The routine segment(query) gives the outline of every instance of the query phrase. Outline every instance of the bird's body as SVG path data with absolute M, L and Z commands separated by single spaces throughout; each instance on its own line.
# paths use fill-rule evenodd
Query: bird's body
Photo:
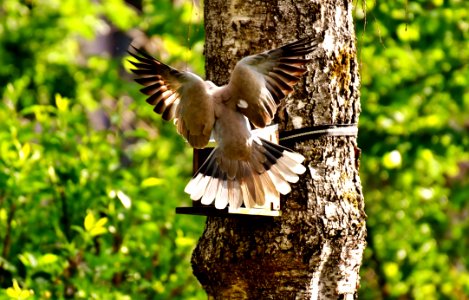
M 318 43 L 315 39 L 306 38 L 260 54 L 249 56 L 239 61 L 232 73 L 228 84 L 220 87 L 189 72 L 181 72 L 158 61 L 147 54 L 137 50 L 141 56 L 131 53 L 139 62 L 131 62 L 137 69 L 131 70 L 140 77 L 135 80 L 146 87 L 140 91 L 149 96 L 147 102 L 155 106 L 155 112 L 161 114 L 165 120 L 175 119 L 178 132 L 195 148 L 205 148 L 212 133 L 217 143 L 216 147 L 185 189 L 194 201 L 200 199 L 203 204 L 211 204 L 214 200 L 216 208 L 225 208 L 228 203 L 231 207 L 263 205 L 265 201 L 271 201 L 291 191 L 289 182 L 296 182 L 305 169 L 301 164 L 304 158 L 288 149 L 262 139 L 252 134 L 249 121 L 255 126 L 261 128 L 271 123 L 280 101 L 293 91 L 292 87 L 306 71 L 304 65 L 309 61 L 302 57 L 311 52 Z
M 236 111 L 230 109 L 223 105 L 219 105 L 219 107 L 216 111 L 220 112 L 220 116 L 225 116 L 222 118 L 218 118 L 214 128 L 214 137 L 217 142 L 220 151 L 224 153 L 228 159 L 232 159 L 245 160 L 249 158 L 250 152 L 251 136 L 249 124 L 246 119 L 245 116 Z

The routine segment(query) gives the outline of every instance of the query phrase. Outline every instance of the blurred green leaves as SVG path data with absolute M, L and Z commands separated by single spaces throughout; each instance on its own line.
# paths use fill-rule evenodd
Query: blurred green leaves
M 190 272 L 190 252 L 203 226 L 203 218 L 175 217 L 174 207 L 191 202 L 182 191 L 191 174 L 190 150 L 176 133 L 172 124 L 165 124 L 145 103 L 122 64 L 127 58 L 124 53 L 130 42 L 156 45 L 157 55 L 164 55 L 170 60 L 182 59 L 192 67 L 203 69 L 201 24 L 190 2 L 175 5 L 170 1 L 144 1 L 142 6 L 133 7 L 122 0 L 93 1 L 5 0 L 0 4 L 0 160 L 0 298 L 25 299 L 187 299 L 204 297 L 204 293 Z M 164 24 L 178 31 L 160 32 Z M 155 9 L 164 6 L 165 10 Z
M 469 143 L 468 126 L 469 106 L 466 100 L 469 96 L 469 2 L 456 0 L 442 1 L 367 2 L 366 15 L 362 6 L 366 2 L 359 2 L 356 12 L 358 44 L 362 78 L 361 98 L 363 110 L 360 119 L 359 144 L 363 151 L 361 162 L 361 173 L 368 217 L 368 245 L 362 270 L 361 299 L 467 299 L 469 295 L 469 262 L 467 252 L 469 237 L 461 233 L 469 231 L 469 223 L 466 216 L 469 207 Z

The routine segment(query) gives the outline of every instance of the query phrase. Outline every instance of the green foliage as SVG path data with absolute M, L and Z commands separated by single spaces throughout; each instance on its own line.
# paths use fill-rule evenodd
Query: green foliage
M 157 44 L 160 52 L 170 59 L 183 59 L 199 70 L 203 67 L 201 47 L 203 32 L 198 17 L 192 15 L 190 2 L 175 7 L 170 1 L 144 1 L 141 11 L 120 0 L 99 1 L 85 0 L 31 0 L 27 1 L 3 0 L 0 9 L 0 133 L 0 298 L 25 299 L 187 299 L 204 297 L 204 293 L 190 271 L 190 254 L 203 227 L 203 218 L 175 217 L 174 207 L 190 202 L 182 191 L 191 174 L 190 150 L 176 134 L 172 124 L 165 124 L 146 106 L 138 89 L 122 66 L 126 56 L 111 57 L 108 52 L 92 53 L 93 43 L 115 31 L 126 32 L 140 28 L 155 36 L 165 33 Z M 185 46 L 186 28 L 193 28 L 190 42 Z
M 469 299 L 469 263 L 467 252 L 469 244 L 467 211 L 469 207 L 469 138 L 468 134 L 469 94 L 469 2 L 457 0 L 401 1 L 367 1 L 366 15 L 360 1 L 356 10 L 358 46 L 360 52 L 362 83 L 361 95 L 363 111 L 360 120 L 359 144 L 363 151 L 361 162 L 361 177 L 364 187 L 368 224 L 368 244 L 362 270 L 361 299 Z
M 163 123 L 144 103 L 136 85 L 128 79 L 126 57 L 109 55 L 118 48 L 91 52 L 93 42 L 118 32 L 133 36 L 135 45 L 148 45 L 153 54 L 181 68 L 190 67 L 203 74 L 201 10 L 187 1 L 144 0 L 138 9 L 120 0 L 3 0 L 0 7 L 0 219 L 0 298 L 23 299 L 202 299 L 206 296 L 190 272 L 190 254 L 203 226 L 203 218 L 175 217 L 174 207 L 189 202 L 182 191 L 191 171 L 190 150 L 176 134 L 172 125 Z M 362 108 L 359 142 L 362 149 L 361 172 L 367 206 L 369 235 L 362 274 L 360 299 L 469 299 L 468 221 L 469 145 L 467 117 L 469 113 L 469 5 L 463 0 L 399 1 L 368 2 L 366 14 L 358 1 L 356 12 L 358 44 L 362 78 Z

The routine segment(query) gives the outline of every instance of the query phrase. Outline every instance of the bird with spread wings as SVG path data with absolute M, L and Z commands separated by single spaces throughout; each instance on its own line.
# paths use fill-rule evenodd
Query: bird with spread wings
M 306 170 L 302 163 L 305 157 L 289 149 L 261 138 L 252 133 L 249 121 L 257 128 L 263 128 L 271 123 L 281 101 L 293 91 L 293 87 L 307 70 L 305 66 L 310 60 L 304 57 L 318 47 L 318 39 L 307 37 L 269 51 L 245 57 L 238 62 L 233 70 L 228 84 L 220 87 L 190 72 L 177 70 L 163 63 L 144 52 L 135 48 L 129 53 L 138 61 L 130 61 L 135 68 L 131 70 L 138 77 L 134 80 L 145 87 L 140 91 L 149 97 L 145 99 L 164 120 L 174 120 L 178 131 L 193 148 L 205 148 L 212 134 L 218 144 L 184 189 L 193 200 L 201 200 L 202 204 L 209 205 L 215 202 L 215 208 L 222 209 L 228 206 L 238 208 L 243 204 L 247 209 L 279 198 L 279 194 L 288 194 L 291 190 L 290 183 L 295 183 Z

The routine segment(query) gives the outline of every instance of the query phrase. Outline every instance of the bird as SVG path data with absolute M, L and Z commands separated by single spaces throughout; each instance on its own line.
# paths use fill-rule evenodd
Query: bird
M 319 43 L 318 39 L 313 37 L 305 37 L 268 51 L 247 56 L 237 62 L 226 85 L 219 86 L 188 71 L 181 71 L 165 64 L 147 53 L 132 46 L 132 50 L 127 52 L 134 58 L 128 60 L 133 66 L 131 70 L 136 76 L 135 81 L 144 87 L 139 90 L 147 96 L 146 102 L 155 107 L 154 111 L 167 121 L 174 120 L 178 133 L 183 136 L 192 147 L 197 149 L 206 148 L 212 134 L 217 145 L 183 190 L 195 201 L 200 201 L 204 205 L 213 205 L 218 209 L 247 207 L 245 208 L 261 207 L 266 203 L 272 202 L 291 191 L 290 183 L 296 183 L 306 170 L 302 164 L 305 158 L 300 154 L 282 146 L 262 138 L 252 132 L 251 124 L 256 128 L 264 128 L 271 123 L 282 100 L 293 92 L 293 88 L 307 71 L 306 65 L 312 60 L 304 57 L 316 49 Z

